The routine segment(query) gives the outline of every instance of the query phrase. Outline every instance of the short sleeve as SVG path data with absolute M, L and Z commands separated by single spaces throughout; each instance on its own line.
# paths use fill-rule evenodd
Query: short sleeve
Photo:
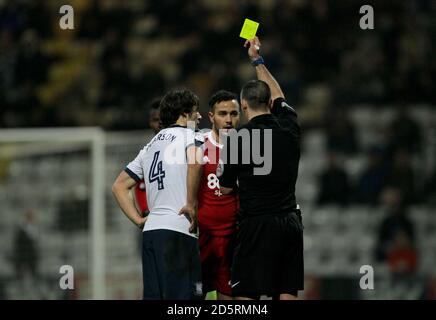
M 146 152 L 144 147 L 139 153 L 136 158 L 132 161 L 126 166 L 125 171 L 129 176 L 137 182 L 138 182 L 143 179 L 143 169 L 144 157 Z
M 233 164 L 221 164 L 219 168 L 217 170 L 217 175 L 219 179 L 219 182 L 221 187 L 230 188 L 234 188 L 236 187 L 237 175 L 237 166 Z
M 187 134 L 186 145 L 186 149 L 191 146 L 193 145 L 197 147 L 202 147 L 204 143 L 204 138 L 202 134 L 189 130 Z
M 297 113 L 294 108 L 289 105 L 284 98 L 281 97 L 274 100 L 272 110 L 271 108 L 271 113 L 278 117 L 282 117 L 286 116 L 297 117 Z
M 273 105 L 271 112 L 278 120 L 282 127 L 290 130 L 294 136 L 298 137 L 301 135 L 301 131 L 300 126 L 298 122 L 297 114 L 294 108 L 289 105 L 285 100 L 285 99 L 280 97 L 274 100 Z

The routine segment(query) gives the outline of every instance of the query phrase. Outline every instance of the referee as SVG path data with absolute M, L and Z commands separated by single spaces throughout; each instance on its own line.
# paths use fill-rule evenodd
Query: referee
M 244 130 L 250 133 L 250 141 L 242 141 L 229 138 L 225 147 L 224 165 L 219 179 L 221 191 L 225 194 L 238 191 L 240 200 L 240 217 L 239 232 L 233 262 L 231 279 L 232 295 L 238 299 L 260 299 L 261 294 L 270 296 L 274 299 L 289 300 L 298 298 L 298 291 L 303 289 L 304 272 L 303 253 L 303 229 L 300 210 L 296 202 L 295 191 L 300 155 L 300 128 L 295 110 L 287 104 L 280 86 L 266 68 L 263 60 L 259 53 L 260 43 L 257 37 L 246 42 L 245 47 L 249 46 L 248 55 L 256 71 L 258 80 L 249 81 L 241 90 L 241 108 L 249 121 L 233 133 L 241 137 Z M 252 149 L 249 156 L 250 161 L 240 161 L 247 156 L 241 154 L 247 152 L 249 143 L 252 148 L 260 147 L 260 153 L 271 160 L 271 170 L 261 175 L 255 171 L 261 167 L 253 160 L 254 154 Z M 229 159 L 235 159 L 229 155 L 236 149 L 239 155 L 237 163 L 231 163 Z M 237 141 L 237 146 L 231 145 L 230 140 Z M 271 141 L 263 141 L 268 137 L 272 137 Z

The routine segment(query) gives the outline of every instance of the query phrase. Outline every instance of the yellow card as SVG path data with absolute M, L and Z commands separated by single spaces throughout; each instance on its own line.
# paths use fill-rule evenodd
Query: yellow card
M 240 37 L 248 40 L 253 39 L 256 35 L 257 30 L 259 25 L 259 23 L 251 20 L 249 19 L 245 19 L 242 29 L 240 33 Z

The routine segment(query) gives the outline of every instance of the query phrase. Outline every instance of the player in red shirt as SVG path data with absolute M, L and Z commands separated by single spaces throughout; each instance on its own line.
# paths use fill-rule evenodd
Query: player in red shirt
M 145 184 L 142 179 L 135 187 L 134 194 L 137 206 L 139 211 L 143 216 L 147 216 L 149 212 L 146 196 Z M 150 104 L 149 109 L 149 113 L 148 122 L 149 126 L 153 131 L 156 135 L 160 130 L 160 123 L 159 112 L 160 98 L 155 98 Z M 141 239 L 141 245 L 142 243 L 142 237 Z
M 230 271 L 234 246 L 234 240 L 236 229 L 236 215 L 238 211 L 238 199 L 236 194 L 223 195 L 220 191 L 217 174 L 220 147 L 219 130 L 225 131 L 236 127 L 239 122 L 239 105 L 235 94 L 225 91 L 219 91 L 212 96 L 209 102 L 210 111 L 208 115 L 212 125 L 212 130 L 204 135 L 204 145 L 202 173 L 198 196 L 198 211 L 199 241 L 203 280 L 203 292 L 218 291 L 217 300 L 231 300 Z

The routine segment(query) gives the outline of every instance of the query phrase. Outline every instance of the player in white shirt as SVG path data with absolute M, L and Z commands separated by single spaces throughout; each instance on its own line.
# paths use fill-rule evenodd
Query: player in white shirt
M 198 112 L 199 98 L 189 90 L 175 90 L 167 93 L 162 100 L 160 106 L 160 118 L 163 129 L 140 151 L 138 155 L 119 175 L 113 185 L 112 190 L 117 201 L 124 214 L 136 225 L 143 229 L 143 271 L 144 299 L 164 299 L 175 300 L 202 299 L 200 262 L 197 235 L 197 188 L 200 175 L 196 169 L 201 165 L 201 152 L 199 146 L 201 142 L 195 139 L 195 127 L 201 117 Z M 147 193 L 147 201 L 150 212 L 148 217 L 141 217 L 129 193 L 142 178 L 145 182 Z

